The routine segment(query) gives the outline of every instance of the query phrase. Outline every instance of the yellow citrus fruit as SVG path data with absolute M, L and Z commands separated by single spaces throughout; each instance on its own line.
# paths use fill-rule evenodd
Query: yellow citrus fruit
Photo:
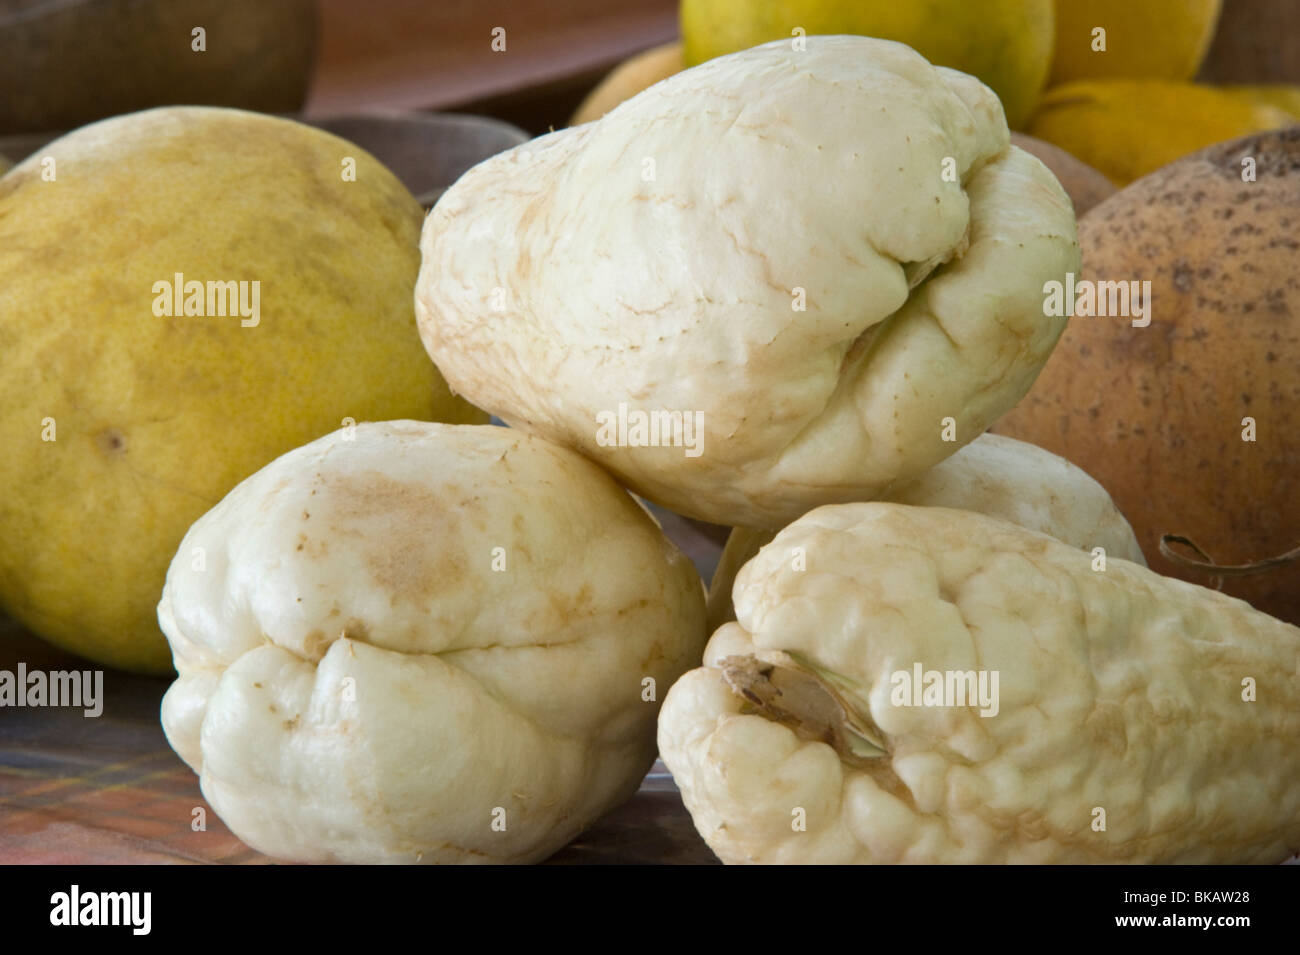
M 1066 84 L 1048 90 L 1027 129 L 1028 134 L 1055 144 L 1099 171 L 1121 186 L 1204 146 L 1263 130 L 1289 125 L 1295 120 L 1282 110 L 1234 92 L 1197 84 L 1152 80 L 1094 80 Z
M 899 41 L 912 47 L 935 64 L 950 67 L 976 76 L 1000 96 L 1010 125 L 1017 127 L 1028 118 L 1047 79 L 1054 40 L 1053 0 L 907 0 L 682 0 L 680 14 L 686 66 L 692 66 L 714 57 L 780 38 L 792 38 L 798 29 L 807 34 L 858 34 Z
M 0 529 L 0 605 L 50 642 L 109 666 L 145 672 L 168 671 L 171 657 L 155 617 L 166 570 L 186 530 L 242 479 L 288 450 L 355 420 L 410 418 L 483 421 L 483 414 L 452 395 L 420 345 L 413 306 L 422 210 L 394 175 L 354 144 L 298 123 L 236 110 L 184 107 L 135 113 L 83 127 L 42 149 L 0 179 Z M 183 554 L 197 568 L 238 560 L 236 553 Z
M 1089 78 L 1146 78 L 1172 80 L 1191 80 L 1209 49 L 1223 0 L 1057 0 L 1055 49 L 1050 80 L 1052 85 Z M 1103 39 L 1097 30 L 1104 30 L 1105 52 L 1095 48 Z
M 1227 91 L 1247 98 L 1254 102 L 1274 107 L 1282 110 L 1300 121 L 1300 85 L 1269 84 L 1267 85 L 1248 85 L 1223 87 Z

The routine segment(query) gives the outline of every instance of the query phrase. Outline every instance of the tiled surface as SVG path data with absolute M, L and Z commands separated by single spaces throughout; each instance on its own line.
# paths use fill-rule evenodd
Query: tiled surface
M 158 705 L 169 681 L 104 672 L 104 710 L 98 718 L 86 718 L 78 708 L 7 708 L 0 711 L 0 863 L 78 863 L 83 864 L 266 861 L 235 838 L 207 807 L 198 790 L 197 778 L 168 747 L 158 720 Z M 15 651 L 28 643 L 6 622 L 4 666 L 13 669 Z M 72 658 L 35 661 L 26 653 L 19 657 L 32 668 L 85 666 Z M 195 807 L 205 810 L 206 831 L 191 827 Z
M 197 778 L 168 747 L 158 721 L 158 706 L 168 681 L 105 673 L 105 704 L 102 716 L 91 719 L 72 709 L 6 709 L 0 712 L 0 864 L 230 863 L 255 864 L 272 861 L 243 845 L 212 812 L 200 794 Z M 665 768 L 658 762 L 632 800 L 607 815 L 550 861 L 557 864 L 707 862 L 716 861 L 698 836 Z M 193 829 L 194 809 L 204 809 L 206 830 Z

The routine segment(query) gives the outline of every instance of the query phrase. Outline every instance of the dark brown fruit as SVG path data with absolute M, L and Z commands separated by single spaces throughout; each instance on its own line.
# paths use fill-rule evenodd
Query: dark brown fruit
M 1293 0 L 1225 0 L 1214 38 L 1197 78 L 1206 82 L 1223 84 L 1300 83 L 1300 4 Z

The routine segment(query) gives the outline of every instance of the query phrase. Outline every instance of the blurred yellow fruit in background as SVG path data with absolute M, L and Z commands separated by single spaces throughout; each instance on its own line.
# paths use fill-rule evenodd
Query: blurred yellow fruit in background
M 1191 80 L 1209 48 L 1221 7 L 1221 0 L 1057 0 L 1055 52 L 1051 72 L 1051 85 L 1088 78 L 1147 78 L 1171 80 Z M 1094 29 L 1105 29 L 1105 52 L 1094 50 Z
M 1027 129 L 1030 134 L 1058 146 L 1099 171 L 1121 186 L 1185 155 L 1212 144 L 1262 130 L 1290 125 L 1295 120 L 1281 108 L 1254 101 L 1248 95 L 1197 84 L 1151 80 L 1099 80 L 1071 83 L 1048 90 Z
M 791 38 L 796 27 L 808 34 L 857 34 L 899 41 L 912 47 L 936 65 L 947 66 L 976 76 L 1000 96 L 1010 126 L 1019 127 L 1029 116 L 1047 79 L 1054 40 L 1053 0 L 818 0 L 682 0 L 680 14 L 686 66 L 692 66 L 715 57 L 781 38 Z
M 1300 121 L 1300 86 L 1280 84 L 1268 85 L 1233 86 L 1223 87 L 1228 91 L 1245 97 L 1257 103 L 1275 107 L 1286 112 Z
M 656 83 L 685 69 L 682 42 L 675 41 L 645 51 L 626 60 L 607 75 L 582 101 L 569 122 L 572 126 L 598 119 L 617 105 Z

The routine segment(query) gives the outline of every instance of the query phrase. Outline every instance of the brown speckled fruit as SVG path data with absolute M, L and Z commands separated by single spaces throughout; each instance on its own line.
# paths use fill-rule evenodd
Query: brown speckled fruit
M 1157 549 L 1162 533 L 1190 537 L 1220 565 L 1245 564 L 1285 553 L 1300 544 L 1300 278 L 1300 128 L 1241 138 L 1203 150 L 1147 176 L 1094 208 L 1079 224 L 1084 279 L 1151 281 L 1151 325 L 1135 328 L 1127 318 L 1074 317 L 1029 396 L 993 429 L 1035 443 L 1076 462 L 1099 480 L 1131 522 L 1152 569 L 1202 583 L 1210 578 L 1172 565 Z M 1300 561 L 1261 574 L 1225 581 L 1223 589 L 1282 619 L 1300 623 Z M 1242 158 L 1255 157 L 1257 181 L 1244 183 Z M 1245 418 L 1253 418 L 1256 441 L 1243 440 Z

